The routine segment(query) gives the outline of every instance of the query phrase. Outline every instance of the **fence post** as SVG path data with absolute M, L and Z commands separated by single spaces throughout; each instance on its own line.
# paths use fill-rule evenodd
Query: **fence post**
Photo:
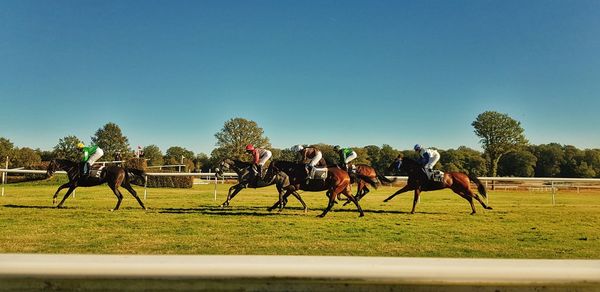
M 144 178 L 144 201 L 146 201 L 147 195 L 147 175 L 145 175 Z
M 555 205 L 555 191 L 554 182 L 552 179 L 551 183 L 552 193 L 552 204 Z
M 3 172 L 2 175 L 2 187 L 1 196 L 4 196 L 5 192 L 6 174 L 6 172 Z M 9 158 L 7 155 L 5 165 L 5 169 L 8 169 L 8 162 Z
M 217 199 L 217 190 L 218 178 L 216 174 L 215 173 L 214 186 L 214 201 L 218 200 Z

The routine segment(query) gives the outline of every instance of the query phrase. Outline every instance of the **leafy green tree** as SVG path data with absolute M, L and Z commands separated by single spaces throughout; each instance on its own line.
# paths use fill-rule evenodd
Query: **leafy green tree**
M 298 154 L 290 149 L 291 148 L 282 149 L 272 148 L 271 150 L 273 155 L 272 160 L 294 161 L 298 160 Z
M 440 151 L 440 162 L 442 171 L 449 171 L 463 172 L 468 174 L 483 175 L 487 173 L 487 168 L 486 161 L 483 157 L 481 152 L 461 145 L 458 149 L 450 149 L 446 151 Z
M 498 163 L 503 154 L 517 150 L 522 147 L 527 145 L 528 142 L 523 134 L 524 130 L 519 122 L 513 119 L 506 114 L 502 114 L 494 111 L 487 111 L 477 116 L 476 120 L 472 124 L 475 134 L 481 138 L 480 141 L 489 160 L 488 176 L 497 176 Z
M 149 159 L 147 161 L 147 165 L 150 166 L 159 166 L 164 164 L 163 155 L 163 154 L 158 146 L 154 145 L 150 145 L 143 148 L 144 156 L 145 159 Z
M 6 165 L 5 166 L 6 157 L 11 157 L 13 153 L 14 148 L 14 144 L 8 139 L 6 138 L 0 137 L 0 161 L 1 163 L 0 168 L 4 168 Z
M 499 164 L 498 175 L 503 176 L 531 177 L 535 175 L 535 170 L 537 159 L 532 153 L 526 150 L 519 151 L 510 152 L 506 154 L 500 159 Z
M 530 146 L 530 151 L 536 156 L 537 160 L 535 168 L 535 176 L 540 177 L 554 177 L 560 174 L 562 162 L 564 158 L 563 150 L 561 145 L 556 143 L 552 143 L 550 144 L 546 144 L 534 146 Z
M 388 168 L 391 164 L 401 152 L 392 148 L 389 144 L 384 144 L 381 148 L 375 145 L 369 145 L 364 147 L 364 151 L 367 153 L 370 164 L 373 167 L 381 174 L 387 174 Z
M 584 152 L 574 146 L 570 145 L 564 145 L 563 148 L 563 159 L 560 167 L 561 171 L 560 176 L 563 177 L 580 177 L 580 172 L 586 172 L 587 164 L 586 164 L 585 168 L 580 168 L 580 165 L 583 160 Z
M 40 155 L 42 161 L 49 161 L 56 158 L 53 151 L 42 150 L 38 148 L 38 149 L 34 150 Z
M 30 168 L 32 165 L 41 163 L 41 158 L 39 154 L 34 149 L 23 147 L 24 148 L 19 148 L 14 151 L 11 160 L 13 167 L 21 167 Z
M 77 144 L 82 142 L 80 139 L 73 135 L 70 135 L 59 139 L 58 143 L 53 149 L 53 155 L 57 158 L 65 159 L 73 161 L 79 161 L 81 158 L 81 151 L 77 149 Z
M 216 144 L 217 148 L 212 151 L 211 156 L 216 160 L 220 160 L 225 158 L 238 159 L 248 161 L 250 160 L 250 156 L 245 153 L 245 146 L 252 143 L 255 147 L 270 148 L 271 146 L 268 138 L 264 136 L 264 130 L 254 121 L 241 118 L 234 118 L 225 122 L 224 126 L 220 131 L 215 134 L 217 140 Z
M 209 169 L 213 169 L 214 167 L 210 158 L 207 154 L 203 153 L 198 153 L 200 154 L 197 154 L 194 160 L 195 168 L 195 170 L 199 172 L 201 171 L 205 172 Z
M 122 156 L 122 159 L 127 159 L 131 154 L 131 152 L 128 140 L 123 134 L 119 126 L 114 123 L 108 123 L 102 127 L 103 128 L 98 129 L 93 137 L 91 137 L 92 143 L 100 147 L 104 152 L 103 160 L 114 160 L 116 152 L 120 152 Z
M 583 152 L 585 152 L 584 157 L 585 162 L 593 169 L 596 175 L 596 177 L 600 176 L 600 149 L 587 149 Z
M 163 159 L 166 165 L 174 165 L 181 164 L 183 157 L 183 163 L 188 170 L 194 169 L 194 161 L 195 157 L 194 152 L 185 148 L 178 146 L 172 146 L 167 150 L 165 155 Z

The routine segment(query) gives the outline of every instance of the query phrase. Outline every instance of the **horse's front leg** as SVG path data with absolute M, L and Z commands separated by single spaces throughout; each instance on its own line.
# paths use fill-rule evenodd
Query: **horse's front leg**
M 419 200 L 420 192 L 421 192 L 420 188 L 418 188 L 414 190 L 413 206 L 411 212 L 411 214 L 413 214 L 415 213 L 415 209 L 417 204 Z
M 275 202 L 272 206 L 267 209 L 269 211 L 271 211 L 278 207 L 281 207 L 282 203 L 282 199 L 285 189 L 284 189 L 277 187 L 278 191 L 278 201 Z
M 53 198 L 53 205 L 55 205 L 57 200 L 58 193 L 63 189 L 68 187 L 72 184 L 69 182 L 67 183 L 66 183 L 58 187 L 57 191 L 54 193 Z
M 57 206 L 57 208 L 62 208 L 63 205 L 66 199 L 67 199 L 77 186 L 75 185 L 71 185 L 61 201 Z
M 229 188 L 228 195 L 225 202 L 223 204 L 222 203 L 220 207 L 224 207 L 229 206 L 230 202 L 233 198 L 238 193 L 244 188 L 242 184 L 240 183 L 237 184 Z M 233 194 L 232 191 L 232 190 L 234 190 Z
M 409 191 L 413 189 L 413 187 L 408 184 L 401 189 L 397 191 L 389 197 L 382 202 L 387 202 L 393 198 L 397 195 L 402 193 L 405 192 Z

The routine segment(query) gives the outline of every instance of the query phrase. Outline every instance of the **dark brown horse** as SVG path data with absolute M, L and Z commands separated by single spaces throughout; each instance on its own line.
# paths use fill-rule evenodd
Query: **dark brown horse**
M 228 195 L 225 202 L 219 206 L 224 207 L 229 206 L 230 202 L 239 192 L 245 188 L 260 188 L 268 186 L 275 184 L 272 179 L 268 181 L 264 179 L 255 179 L 251 173 L 252 173 L 251 169 L 252 165 L 251 163 L 238 160 L 226 159 L 221 161 L 219 169 L 217 169 L 217 174 L 222 176 L 224 170 L 233 170 L 237 175 L 238 183 L 234 185 L 229 188 Z M 304 204 L 301 198 L 297 194 L 293 194 L 300 202 Z M 281 191 L 279 188 L 278 190 L 280 193 Z
M 116 196 L 118 201 L 115 207 L 110 211 L 118 210 L 121 204 L 123 197 L 118 188 L 122 186 L 129 191 L 143 209 L 147 209 L 133 188 L 130 183 L 131 178 L 135 176 L 144 178 L 144 172 L 140 170 L 125 168 L 113 165 L 105 167 L 102 171 L 99 178 L 93 177 L 82 177 L 80 171 L 80 163 L 61 159 L 51 160 L 47 170 L 47 176 L 51 177 L 58 169 L 66 171 L 69 181 L 58 188 L 53 197 L 53 204 L 56 204 L 57 196 L 60 191 L 65 188 L 69 188 L 67 192 L 56 208 L 61 208 L 68 197 L 77 187 L 88 187 L 95 186 L 107 183 L 110 188 Z
M 347 172 L 337 167 L 328 167 L 328 172 L 325 180 L 321 180 L 315 179 L 306 181 L 307 176 L 304 164 L 284 161 L 273 161 L 269 166 L 266 177 L 272 178 L 274 182 L 278 185 L 278 189 L 285 190 L 285 194 L 281 190 L 279 193 L 279 200 L 268 210 L 272 210 L 278 207 L 281 212 L 287 202 L 287 197 L 291 194 L 297 193 L 298 190 L 315 192 L 320 191 L 327 191 L 327 195 L 329 200 L 327 208 L 318 217 L 323 217 L 330 211 L 334 204 L 338 194 L 343 194 L 356 205 L 361 218 L 364 214 L 363 211 L 355 197 L 350 192 L 350 178 Z M 306 205 L 301 201 L 304 207 L 305 213 L 307 210 Z
M 478 195 L 471 190 L 470 185 L 471 181 L 476 184 L 480 194 L 487 198 L 485 186 L 479 180 L 476 176 L 467 174 L 460 172 L 446 172 L 441 182 L 430 181 L 419 163 L 412 159 L 406 157 L 404 158 L 397 158 L 389 168 L 404 171 L 408 174 L 408 184 L 383 201 L 387 202 L 397 195 L 414 189 L 413 207 L 410 213 L 414 213 L 421 191 L 430 191 L 448 188 L 468 201 L 472 209 L 472 214 L 476 213 L 473 199 L 477 200 L 485 209 L 492 209 L 483 202 Z

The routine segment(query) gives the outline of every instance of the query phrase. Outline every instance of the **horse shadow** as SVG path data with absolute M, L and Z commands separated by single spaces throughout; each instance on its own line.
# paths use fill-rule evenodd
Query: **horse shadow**
M 56 209 L 56 206 L 44 206 L 28 205 L 24 205 L 7 204 L 2 206 L 6 208 L 25 209 Z M 75 209 L 75 207 L 64 207 L 61 209 Z
M 267 207 L 234 207 L 236 208 L 226 207 L 224 208 L 216 206 L 205 206 L 207 207 L 187 208 L 162 208 L 158 210 L 158 213 L 163 214 L 193 214 L 212 215 L 235 216 L 261 217 L 274 216 L 280 216 L 282 215 L 287 216 L 296 215 L 294 214 L 285 214 L 278 212 L 271 212 L 267 211 Z

